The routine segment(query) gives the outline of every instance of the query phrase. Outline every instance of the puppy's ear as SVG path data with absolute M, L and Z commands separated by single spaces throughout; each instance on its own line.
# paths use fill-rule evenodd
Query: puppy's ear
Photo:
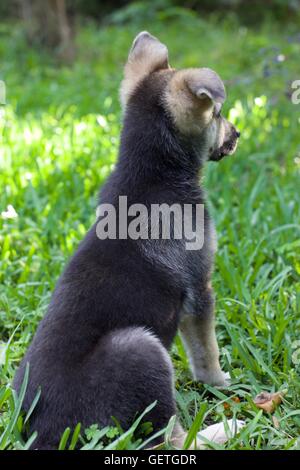
M 120 96 L 122 105 L 125 106 L 131 94 L 136 86 L 141 80 L 152 72 L 157 70 L 169 68 L 167 47 L 156 38 L 149 33 L 145 31 L 138 34 L 134 40 L 128 56 L 128 60 L 125 66 L 124 73 L 124 78 L 121 85 Z
M 171 80 L 165 96 L 167 107 L 172 116 L 176 126 L 185 134 L 199 133 L 209 122 L 212 119 L 213 111 L 219 112 L 226 98 L 226 94 L 224 85 L 221 79 L 213 70 L 206 68 L 188 69 L 176 72 Z
M 199 69 L 191 69 L 183 71 L 183 78 L 185 82 L 191 93 L 201 100 L 209 100 L 213 103 L 218 103 L 223 104 L 226 98 L 226 94 L 224 85 L 217 73 L 210 69 L 206 68 L 201 68 Z

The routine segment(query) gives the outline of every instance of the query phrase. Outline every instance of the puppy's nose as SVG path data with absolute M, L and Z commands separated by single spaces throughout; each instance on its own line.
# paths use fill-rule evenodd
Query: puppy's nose
M 241 134 L 240 133 L 240 132 L 236 130 L 235 133 L 237 138 L 239 138 Z

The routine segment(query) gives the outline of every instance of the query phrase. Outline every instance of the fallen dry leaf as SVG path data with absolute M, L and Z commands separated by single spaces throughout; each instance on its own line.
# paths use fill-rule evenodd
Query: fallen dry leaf
M 233 404 L 229 402 L 225 402 L 224 401 L 223 406 L 225 410 L 230 410 L 232 405 Z M 231 397 L 230 400 L 235 403 L 240 403 L 240 401 L 239 397 L 235 396 L 236 397 Z
M 220 422 L 209 426 L 197 433 L 197 439 L 193 441 L 192 445 L 189 448 L 189 450 L 198 449 L 204 450 L 209 448 L 209 444 L 207 440 L 218 444 L 222 444 L 226 443 L 229 439 L 235 436 L 245 426 L 245 422 L 241 420 L 237 420 L 229 419 L 227 422 L 228 429 L 225 429 L 224 423 Z M 176 447 L 178 446 L 182 446 L 182 442 L 181 438 L 185 438 L 186 436 L 184 433 L 183 435 L 172 438 L 170 442 Z M 149 448 L 146 450 L 160 450 L 163 445 L 163 442 L 155 446 Z
M 262 392 L 255 397 L 253 401 L 258 408 L 262 409 L 266 412 L 269 413 L 273 413 L 276 408 L 282 401 L 283 396 L 285 395 L 286 391 L 282 391 L 274 393 Z
M 236 396 L 231 398 L 233 399 L 232 400 L 237 403 L 240 403 L 240 398 Z
M 204 429 L 197 434 L 198 439 L 204 441 L 203 448 L 207 446 L 205 439 L 207 439 L 218 444 L 223 444 L 228 441 L 231 437 L 235 436 L 244 426 L 245 422 L 241 420 L 235 420 L 231 419 L 227 421 L 229 431 L 229 435 L 224 426 L 223 422 L 218 423 L 209 426 Z

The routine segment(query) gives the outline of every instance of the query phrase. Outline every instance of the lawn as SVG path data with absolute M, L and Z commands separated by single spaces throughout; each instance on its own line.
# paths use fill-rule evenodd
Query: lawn
M 16 397 L 10 386 L 14 373 L 47 307 L 51 293 L 66 262 L 95 218 L 98 189 L 112 170 L 117 157 L 121 118 L 118 90 L 124 64 L 132 39 L 139 30 L 147 29 L 168 45 L 171 64 L 176 67 L 206 66 L 215 69 L 226 82 L 228 97 L 224 112 L 242 133 L 236 155 L 217 164 L 207 164 L 203 177 L 218 233 L 219 247 L 215 265 L 214 284 L 216 295 L 217 330 L 223 368 L 231 373 L 232 385 L 225 391 L 192 382 L 186 356 L 179 338 L 173 344 L 172 357 L 176 372 L 176 398 L 183 425 L 192 435 L 200 428 L 232 417 L 246 420 L 246 425 L 240 434 L 217 448 L 238 449 L 300 449 L 300 192 L 300 106 L 291 103 L 291 82 L 299 78 L 300 41 L 296 23 L 282 24 L 266 19 L 254 27 L 247 26 L 231 15 L 221 18 L 216 16 L 202 17 L 176 9 L 125 19 L 117 15 L 101 26 L 90 23 L 82 24 L 77 33 L 78 57 L 71 67 L 59 66 L 51 55 L 26 46 L 21 25 L 14 23 L 0 23 L 0 79 L 6 82 L 7 105 L 0 108 L 0 355 L 0 449 L 26 448 L 31 444 L 19 435 L 27 419 L 20 411 L 22 397 Z M 73 447 L 77 439 L 87 448 L 138 448 L 147 436 L 147 426 L 123 435 L 118 426 L 102 430 L 94 426 L 86 431 L 78 426 L 76 430 L 67 430 L 61 441 L 61 448 Z M 283 402 L 272 415 L 258 410 L 252 400 L 261 391 L 272 391 L 287 390 Z

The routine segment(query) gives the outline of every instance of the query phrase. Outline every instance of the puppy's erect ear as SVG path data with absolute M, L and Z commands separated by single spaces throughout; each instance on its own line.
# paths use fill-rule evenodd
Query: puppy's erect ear
M 219 103 L 223 104 L 226 98 L 226 94 L 223 82 L 217 74 L 217 73 L 210 69 L 206 68 L 202 68 L 198 69 L 190 69 L 183 71 L 183 78 L 187 86 L 193 95 L 200 99 L 208 99 L 215 103 Z
M 124 78 L 121 85 L 120 96 L 122 105 L 125 106 L 131 94 L 136 86 L 141 80 L 152 72 L 157 70 L 169 68 L 168 59 L 168 51 L 166 46 L 148 32 L 145 31 L 138 34 L 134 40 L 128 56 L 128 60 L 125 66 L 124 73 Z
M 223 82 L 220 78 L 213 70 L 206 68 L 200 68 L 198 69 L 186 69 L 175 73 L 170 82 L 165 96 L 167 108 L 171 114 L 176 125 L 183 133 L 189 134 L 198 133 L 208 124 L 212 117 L 214 111 L 219 112 L 226 98 L 226 94 Z

